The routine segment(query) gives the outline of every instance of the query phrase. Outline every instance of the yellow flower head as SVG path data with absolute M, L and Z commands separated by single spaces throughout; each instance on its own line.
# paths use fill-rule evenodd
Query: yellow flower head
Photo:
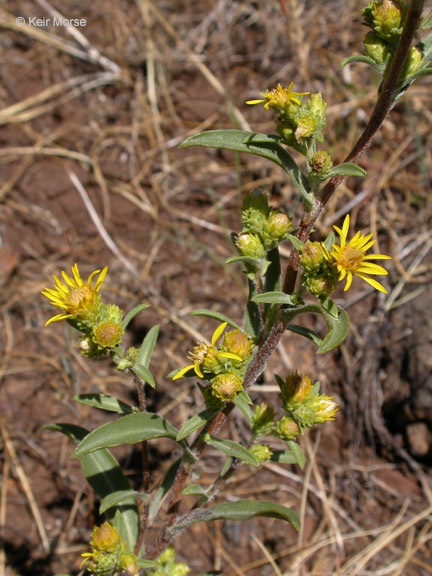
M 190 369 L 194 369 L 195 373 L 202 379 L 204 376 L 201 369 L 202 366 L 209 371 L 218 364 L 218 358 L 224 358 L 239 361 L 243 361 L 240 356 L 227 352 L 216 350 L 215 346 L 216 342 L 226 327 L 228 323 L 226 322 L 218 326 L 212 335 L 211 344 L 200 342 L 194 348 L 193 352 L 189 353 L 188 358 L 193 363 L 179 370 L 172 378 L 174 380 L 178 379 L 188 372 Z
M 96 270 L 89 275 L 86 283 L 81 279 L 76 262 L 71 268 L 72 278 L 62 271 L 63 283 L 54 274 L 53 276 L 55 281 L 54 288 L 47 288 L 41 292 L 50 302 L 54 306 L 61 309 L 61 313 L 54 316 L 45 323 L 45 327 L 52 322 L 58 321 L 74 317 L 79 317 L 89 313 L 97 302 L 98 298 L 98 293 L 106 275 L 107 267 L 105 267 L 101 270 Z M 91 283 L 94 276 L 99 273 L 94 287 Z
M 332 249 L 329 251 L 322 245 L 325 256 L 328 261 L 337 267 L 339 274 L 339 282 L 346 278 L 346 282 L 344 290 L 348 290 L 352 282 L 353 275 L 357 276 L 361 278 L 380 292 L 387 293 L 384 287 L 377 281 L 369 276 L 372 275 L 387 275 L 388 273 L 383 267 L 369 261 L 371 260 L 386 259 L 391 259 L 391 257 L 383 254 L 376 254 L 366 255 L 366 252 L 372 247 L 375 242 L 372 238 L 372 234 L 364 235 L 358 231 L 353 238 L 347 242 L 347 238 L 349 229 L 349 215 L 347 215 L 341 229 L 335 225 L 334 227 L 340 237 L 340 245 L 332 244 Z
M 293 83 L 292 81 L 287 89 L 283 88 L 280 83 L 274 90 L 268 90 L 264 93 L 262 93 L 263 99 L 250 100 L 245 103 L 249 105 L 264 104 L 266 111 L 271 107 L 278 111 L 285 111 L 291 103 L 301 107 L 301 97 L 310 93 L 309 92 L 297 93 L 292 90 Z

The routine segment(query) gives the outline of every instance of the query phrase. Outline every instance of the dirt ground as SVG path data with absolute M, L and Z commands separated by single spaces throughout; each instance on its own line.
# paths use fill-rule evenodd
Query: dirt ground
M 194 412 L 202 400 L 193 380 L 170 381 L 165 375 L 186 362 L 186 355 L 199 333 L 209 339 L 215 323 L 189 315 L 196 308 L 212 308 L 240 321 L 247 291 L 240 267 L 224 263 L 234 252 L 229 233 L 239 230 L 242 193 L 255 189 L 267 190 L 271 203 L 298 218 L 298 197 L 279 168 L 260 159 L 211 150 L 176 148 L 186 137 L 201 130 L 235 127 L 273 133 L 272 114 L 243 103 L 280 82 L 299 91 L 321 91 L 328 104 L 327 146 L 335 162 L 341 162 L 368 119 L 375 98 L 377 79 L 360 63 L 341 70 L 340 59 L 362 49 L 361 0 L 329 1 L 125 0 L 101 2 L 2 0 L 0 7 L 0 347 L 0 398 L 2 467 L 0 505 L 0 576 L 49 576 L 60 573 L 80 574 L 80 558 L 97 517 L 97 504 L 81 474 L 79 462 L 70 460 L 71 442 L 41 427 L 50 422 L 71 422 L 92 428 L 109 418 L 73 401 L 75 394 L 100 391 L 115 394 L 127 401 L 135 398 L 131 382 L 104 359 L 91 361 L 79 355 L 76 336 L 64 322 L 42 327 L 53 312 L 39 292 L 76 261 L 84 277 L 97 267 L 109 266 L 102 294 L 126 310 L 144 302 L 151 306 L 135 319 L 127 336 L 136 346 L 155 323 L 162 327 L 151 367 L 158 385 L 148 405 L 178 427 Z M 432 575 L 432 315 L 431 79 L 422 79 L 398 102 L 361 164 L 369 172 L 366 180 L 350 179 L 338 189 L 317 226 L 316 237 L 321 238 L 349 211 L 355 228 L 374 232 L 380 252 L 391 254 L 386 296 L 373 291 L 358 279 L 348 293 L 338 292 L 335 300 L 350 311 L 351 334 L 337 351 L 316 357 L 312 344 L 287 334 L 252 395 L 274 405 L 278 394 L 272 374 L 304 370 L 341 404 L 337 419 L 301 439 L 308 463 L 304 469 L 267 463 L 257 474 L 245 466 L 219 499 L 263 498 L 292 507 L 303 520 L 300 534 L 278 520 L 262 519 L 242 524 L 218 522 L 193 527 L 177 540 L 178 559 L 188 563 L 193 574 L 217 569 L 230 576 Z M 169 465 L 173 445 L 167 441 L 152 445 L 152 482 L 157 482 Z M 133 484 L 138 482 L 139 449 L 116 452 Z M 74 29 L 52 25 L 56 8 L 65 17 L 84 19 L 86 24 Z M 209 450 L 202 483 L 218 470 L 219 456 Z M 229 432 L 241 438 L 242 423 L 234 421 Z M 29 25 L 29 18 L 52 19 L 44 25 Z M 310 318 L 311 326 L 321 329 L 318 319 Z

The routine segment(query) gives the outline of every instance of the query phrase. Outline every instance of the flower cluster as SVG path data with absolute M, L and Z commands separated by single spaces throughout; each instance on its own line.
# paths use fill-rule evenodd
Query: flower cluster
M 72 267 L 70 276 L 62 271 L 63 282 L 54 274 L 54 287 L 43 290 L 42 294 L 49 300 L 50 304 L 63 311 L 52 317 L 46 322 L 45 327 L 54 321 L 66 320 L 75 328 L 84 334 L 80 342 L 81 353 L 89 357 L 100 355 L 112 349 L 121 342 L 123 334 L 123 328 L 122 324 L 123 314 L 120 308 L 116 305 L 104 304 L 101 300 L 99 292 L 107 272 L 107 266 L 100 270 L 96 270 L 89 275 L 86 282 L 82 280 L 76 262 Z M 99 274 L 94 285 L 92 281 L 97 274 Z
M 384 287 L 376 280 L 369 276 L 378 275 L 385 275 L 389 273 L 382 267 L 370 261 L 377 260 L 391 259 L 391 257 L 383 254 L 365 254 L 376 243 L 371 234 L 365 235 L 358 231 L 351 240 L 347 240 L 349 229 L 349 215 L 346 215 L 342 228 L 333 226 L 339 236 L 339 244 L 333 243 L 329 249 L 321 242 L 307 242 L 301 250 L 300 263 L 302 270 L 301 283 L 304 289 L 317 296 L 323 295 L 328 296 L 336 287 L 338 282 L 346 280 L 344 290 L 348 290 L 351 285 L 353 276 L 357 276 L 381 292 L 387 293 Z
M 223 402 L 232 400 L 242 388 L 242 381 L 247 366 L 251 358 L 253 343 L 247 334 L 237 329 L 227 332 L 224 336 L 220 345 L 216 348 L 216 344 L 225 329 L 228 323 L 224 322 L 217 327 L 212 336 L 211 343 L 199 342 L 188 356 L 192 363 L 177 371 L 173 375 L 171 379 L 175 380 L 183 376 L 189 377 L 195 374 L 200 377 L 210 382 L 210 386 L 205 396 L 207 403 L 211 403 L 213 398 Z
M 96 576 L 102 576 L 120 572 L 128 574 L 133 576 L 138 574 L 138 563 L 135 555 L 127 550 L 127 546 L 117 533 L 114 527 L 107 522 L 99 526 L 94 528 L 90 542 L 91 552 L 86 552 L 81 555 L 84 559 L 82 565 L 86 564 L 86 569 L 92 574 Z
M 170 547 L 160 554 L 156 560 L 156 568 L 152 569 L 151 571 L 147 572 L 148 576 L 186 576 L 190 572 L 190 568 L 184 563 L 175 561 L 175 556 L 173 548 Z
M 243 209 L 242 214 L 243 226 L 240 234 L 236 237 L 235 244 L 240 255 L 259 260 L 264 260 L 267 252 L 275 247 L 288 238 L 290 232 L 292 227 L 291 221 L 287 215 L 278 210 L 271 209 L 265 195 L 259 192 L 254 192 L 245 196 L 243 203 Z
M 381 72 L 385 70 L 395 50 L 401 34 L 406 16 L 409 3 L 402 0 L 371 0 L 363 10 L 364 24 L 372 30 L 366 34 L 364 42 L 365 54 L 375 62 L 378 67 L 382 67 Z M 421 50 L 416 47 L 411 47 L 407 57 L 402 75 L 405 78 L 415 73 L 421 66 L 423 56 Z
M 292 91 L 293 82 L 286 90 L 279 84 L 276 89 L 269 90 L 262 94 L 263 99 L 251 100 L 245 103 L 252 105 L 263 103 L 266 109 L 271 108 L 277 112 L 276 127 L 278 133 L 285 143 L 295 148 L 304 153 L 309 149 L 314 141 L 323 142 L 322 131 L 325 125 L 325 115 L 326 103 L 323 101 L 320 93 L 311 94 L 304 103 L 302 98 L 310 93 L 304 92 L 299 93 Z

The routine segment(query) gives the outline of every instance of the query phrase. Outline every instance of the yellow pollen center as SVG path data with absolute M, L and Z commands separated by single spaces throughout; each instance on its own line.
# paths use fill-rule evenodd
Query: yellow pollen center
M 348 245 L 345 245 L 341 250 L 337 258 L 337 264 L 344 268 L 354 274 L 362 264 L 364 255 L 362 251 L 355 249 Z
M 67 294 L 65 298 L 66 302 L 72 304 L 79 305 L 82 300 L 87 297 L 91 295 L 92 291 L 88 286 L 84 285 L 73 289 Z

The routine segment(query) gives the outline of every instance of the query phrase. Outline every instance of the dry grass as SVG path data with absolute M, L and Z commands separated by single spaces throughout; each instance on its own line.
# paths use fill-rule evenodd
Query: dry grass
M 133 393 L 122 374 L 113 374 L 105 361 L 91 363 L 78 355 L 73 334 L 62 326 L 42 327 L 50 312 L 39 294 L 53 274 L 78 262 L 83 274 L 106 263 L 110 267 L 105 296 L 127 308 L 145 301 L 152 305 L 133 325 L 130 343 L 136 343 L 155 322 L 161 324 L 161 337 L 152 367 L 160 390 L 150 398 L 151 407 L 178 425 L 192 413 L 199 398 L 193 383 L 173 384 L 163 376 L 182 364 L 191 341 L 213 332 L 210 323 L 188 315 L 194 308 L 211 307 L 239 320 L 245 296 L 244 279 L 238 268 L 223 263 L 233 253 L 228 233 L 239 228 L 241 193 L 259 187 L 268 191 L 273 204 L 297 214 L 298 198 L 279 169 L 255 158 L 195 149 L 177 150 L 179 142 L 199 130 L 234 126 L 272 132 L 272 116 L 243 103 L 274 83 L 295 80 L 295 90 L 321 91 L 329 103 L 326 139 L 334 160 L 340 161 L 361 130 L 374 101 L 375 87 L 365 67 L 338 68 L 342 57 L 361 49 L 360 0 L 318 2 L 293 0 L 255 2 L 218 0 L 98 1 L 92 3 L 4 0 L 0 7 L 1 48 L 0 73 L 0 297 L 2 358 L 0 362 L 3 464 L 0 504 L 0 576 L 75 573 L 94 518 L 94 504 L 76 462 L 69 461 L 70 443 L 40 429 L 47 421 L 75 421 L 93 427 L 105 418 L 71 402 L 76 393 L 108 390 L 127 400 Z M 423 80 L 414 86 L 389 117 L 363 164 L 370 176 L 363 182 L 349 181 L 336 192 L 316 232 L 322 235 L 349 210 L 357 226 L 370 229 L 379 238 L 379 250 L 393 255 L 388 297 L 373 295 L 359 284 L 343 302 L 353 315 L 352 333 L 338 354 L 315 358 L 311 345 L 286 338 L 265 372 L 265 383 L 252 392 L 272 402 L 277 391 L 271 374 L 299 368 L 314 374 L 341 403 L 338 420 L 303 441 L 308 463 L 304 472 L 268 463 L 260 477 L 244 470 L 229 489 L 233 497 L 266 497 L 296 508 L 304 521 L 298 536 L 281 524 L 267 520 L 240 526 L 217 524 L 201 527 L 179 542 L 180 555 L 196 573 L 213 568 L 230 575 L 424 575 L 432 573 L 431 533 L 432 511 L 430 455 L 417 456 L 403 438 L 412 423 L 428 422 L 432 397 L 430 380 L 431 324 L 428 314 L 431 292 L 431 81 Z M 80 28 L 17 26 L 16 17 L 54 17 L 55 9 L 67 18 L 86 18 L 87 25 Z M 165 470 L 172 446 L 163 444 L 153 455 L 155 479 Z M 137 471 L 135 456 L 121 455 L 133 482 Z M 216 469 L 212 452 L 203 484 Z M 241 422 L 231 433 L 241 434 Z

